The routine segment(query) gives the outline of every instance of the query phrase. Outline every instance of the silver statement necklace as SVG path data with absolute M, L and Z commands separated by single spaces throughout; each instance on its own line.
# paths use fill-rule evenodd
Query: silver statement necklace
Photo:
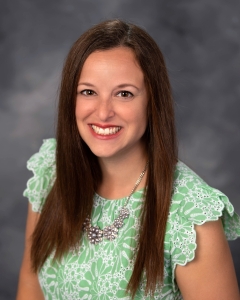
M 128 208 L 126 207 L 132 195 L 135 191 L 137 187 L 138 187 L 146 171 L 148 166 L 148 161 L 144 169 L 141 173 L 134 186 L 130 194 L 127 198 L 125 203 L 121 209 L 120 209 L 118 217 L 114 219 L 114 221 L 111 225 L 104 227 L 106 228 L 101 229 L 97 226 L 92 226 L 90 217 L 86 218 L 83 224 L 83 231 L 86 232 L 88 238 L 91 244 L 97 244 L 101 242 L 102 242 L 103 238 L 105 238 L 111 241 L 115 239 L 116 238 L 118 234 L 118 230 L 124 225 L 123 221 L 128 218 L 130 213 Z

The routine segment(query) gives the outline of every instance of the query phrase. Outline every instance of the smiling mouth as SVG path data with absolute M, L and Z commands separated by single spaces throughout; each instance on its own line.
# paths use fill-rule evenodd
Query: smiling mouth
M 101 135 L 111 135 L 116 134 L 119 130 L 120 132 L 121 127 L 112 127 L 102 128 L 95 125 L 91 125 L 92 128 L 95 133 Z

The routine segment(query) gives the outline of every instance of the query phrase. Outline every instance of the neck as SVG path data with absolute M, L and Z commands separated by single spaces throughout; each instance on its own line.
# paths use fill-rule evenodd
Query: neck
M 118 159 L 110 158 L 99 159 L 100 165 L 102 170 L 103 178 L 102 182 L 99 187 L 97 192 L 103 197 L 109 199 L 116 199 L 120 198 L 127 197 L 130 193 L 141 173 L 144 169 L 146 165 L 147 161 L 147 157 L 145 149 L 141 149 L 143 150 L 137 153 L 135 151 L 134 155 L 129 155 L 121 159 L 119 157 Z M 137 189 L 138 190 L 146 186 L 147 170 Z

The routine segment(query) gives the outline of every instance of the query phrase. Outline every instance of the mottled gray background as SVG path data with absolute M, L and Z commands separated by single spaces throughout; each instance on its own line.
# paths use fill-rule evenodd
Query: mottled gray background
M 142 26 L 155 38 L 165 55 L 171 79 L 176 105 L 176 112 L 180 149 L 180 157 L 210 184 L 226 193 L 234 204 L 237 212 L 240 213 L 239 193 L 240 163 L 239 157 L 240 147 L 240 120 L 239 116 L 240 108 L 240 0 L 167 0 L 163 1 L 117 0 L 14 0 L 6 1 L 0 0 L 0 87 L 1 177 L 0 195 L 1 199 L 0 216 L 0 299 L 14 299 L 17 285 L 18 273 L 23 252 L 25 220 L 28 200 L 22 197 L 22 192 L 25 187 L 26 181 L 31 175 L 25 168 L 26 160 L 40 147 L 42 139 L 54 136 L 56 100 L 60 73 L 64 58 L 70 46 L 82 32 L 94 24 L 107 18 L 119 17 Z M 240 240 L 230 243 L 237 273 L 240 281 Z

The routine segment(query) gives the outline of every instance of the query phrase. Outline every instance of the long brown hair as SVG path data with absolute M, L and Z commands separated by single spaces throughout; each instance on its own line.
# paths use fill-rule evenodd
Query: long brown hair
M 86 32 L 75 42 L 68 55 L 63 69 L 59 100 L 56 159 L 56 180 L 43 208 L 39 221 L 34 232 L 31 253 L 32 264 L 34 271 L 39 270 L 53 250 L 55 251 L 55 259 L 60 259 L 65 252 L 78 243 L 82 232 L 81 228 L 86 216 L 91 214 L 93 203 L 93 195 L 101 181 L 102 175 L 97 157 L 92 153 L 79 134 L 76 122 L 75 113 L 77 84 L 84 63 L 89 55 L 97 50 L 105 50 L 117 47 L 127 47 L 133 50 L 137 60 L 144 74 L 149 97 L 148 110 L 148 122 L 145 137 L 149 161 L 146 198 L 142 213 L 142 226 L 140 230 L 139 246 L 132 275 L 128 285 L 128 289 L 133 298 L 139 286 L 144 270 L 147 278 L 146 292 L 153 293 L 157 284 L 163 281 L 164 255 L 164 238 L 171 197 L 174 170 L 177 159 L 177 150 L 174 119 L 174 111 L 169 80 L 163 56 L 154 40 L 142 29 L 132 24 L 126 23 L 120 20 L 110 20 L 99 24 L 93 27 Z

